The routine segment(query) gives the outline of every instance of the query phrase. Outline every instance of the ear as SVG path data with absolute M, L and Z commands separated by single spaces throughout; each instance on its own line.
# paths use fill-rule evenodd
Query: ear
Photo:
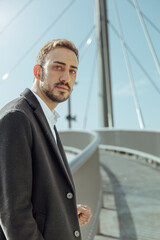
M 36 79 L 40 80 L 41 78 L 42 73 L 42 69 L 40 65 L 35 65 L 33 71 L 34 71 L 34 75 Z

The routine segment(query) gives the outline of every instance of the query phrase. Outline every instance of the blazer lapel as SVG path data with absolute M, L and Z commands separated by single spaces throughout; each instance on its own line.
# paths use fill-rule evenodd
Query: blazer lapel
M 32 90 L 27 89 L 20 95 L 23 96 L 24 96 L 27 101 L 33 109 L 36 117 L 40 124 L 42 129 L 46 135 L 55 153 L 59 159 L 59 163 L 60 163 L 63 170 L 67 178 L 73 189 L 74 191 L 74 185 L 72 181 L 72 177 L 66 164 L 65 160 L 67 160 L 64 157 L 65 153 L 63 154 L 61 150 L 59 151 L 57 144 L 54 138 L 47 120 L 39 103 L 37 99 L 31 91 Z M 56 134 L 58 142 L 60 141 L 57 131 L 56 130 Z
M 54 129 L 56 134 L 58 147 L 60 152 L 63 159 L 63 161 L 68 172 L 69 176 L 69 177 L 74 188 L 75 188 L 72 175 L 69 165 L 67 160 L 66 155 L 64 151 L 64 149 L 60 139 L 59 135 L 57 131 L 56 126 L 54 126 Z

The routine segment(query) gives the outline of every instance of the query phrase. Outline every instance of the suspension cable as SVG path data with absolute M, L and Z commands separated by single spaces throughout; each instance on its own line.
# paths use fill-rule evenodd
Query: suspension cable
M 85 43 L 83 42 L 84 43 L 83 48 L 81 43 L 81 45 L 82 51 L 80 56 L 80 60 L 82 60 L 82 59 L 86 53 L 88 51 L 86 51 L 90 44 L 92 43 L 94 35 L 95 31 L 94 33 L 95 28 L 94 27 L 90 33 L 90 36 L 88 33 L 86 40 L 85 38 Z
M 146 75 L 147 79 L 149 79 L 151 83 L 155 89 L 158 93 L 159 94 L 160 94 L 160 90 L 158 86 L 156 85 L 154 81 L 143 66 L 135 55 L 131 49 L 127 44 L 125 41 L 124 43 L 128 51 L 135 61 L 140 68 L 144 73 Z M 112 23 L 109 21 L 109 25 L 113 31 L 118 37 L 119 39 L 120 37 L 120 36 L 118 32 Z
M 145 20 L 149 22 L 147 23 L 151 23 L 150 24 L 160 35 L 160 29 L 147 17 L 140 9 L 140 12 L 144 19 L 147 19 Z M 125 0 L 129 2 L 127 3 L 130 3 L 131 6 L 135 8 L 134 2 L 133 4 L 131 1 L 132 0 Z
M 79 50 L 85 45 L 88 39 L 91 35 L 93 32 L 95 28 L 94 24 L 91 29 L 88 33 L 86 37 L 85 35 L 85 37 L 82 41 L 78 47 Z
M 68 10 L 73 4 L 76 0 L 72 0 L 62 11 L 57 17 L 46 29 L 40 36 L 23 55 L 11 69 L 8 73 L 4 74 L 4 77 L 3 75 L 2 80 L 6 80 L 4 79 L 8 78 L 9 74 L 13 72 L 16 68 L 25 58 L 32 50 L 40 41 L 48 32 L 61 18 Z
M 16 14 L 3 28 L 0 32 L 0 34 L 4 33 L 7 29 L 18 17 L 34 0 L 29 0 Z
M 96 49 L 94 58 L 92 68 L 90 81 L 89 85 L 89 89 L 88 93 L 86 106 L 84 118 L 83 123 L 83 127 L 85 130 L 87 123 L 88 115 L 89 111 L 89 108 L 91 96 L 93 84 L 93 82 L 96 66 L 95 68 L 96 63 L 97 49 Z
M 147 30 L 147 28 L 144 22 L 143 18 L 141 14 L 140 9 L 136 0 L 132 0 L 134 1 L 134 3 L 138 16 L 143 30 L 147 41 L 149 47 L 155 63 L 157 69 L 159 74 L 160 74 L 160 66 L 159 61 L 158 59 L 152 43 L 151 39 Z
M 124 41 L 123 33 L 122 30 L 119 17 L 117 6 L 115 0 L 112 0 L 112 1 L 114 8 L 116 19 L 119 31 L 120 38 L 122 46 L 122 48 L 125 60 L 126 66 L 128 73 L 131 85 L 131 89 L 132 91 L 133 97 L 135 104 L 137 116 L 140 128 L 143 129 L 144 127 L 144 122 L 142 114 L 138 100 L 135 87 L 133 76 L 131 69 L 127 52 Z

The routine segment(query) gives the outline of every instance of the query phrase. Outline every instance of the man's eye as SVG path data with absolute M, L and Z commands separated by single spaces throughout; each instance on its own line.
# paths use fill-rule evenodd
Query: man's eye
M 76 74 L 76 71 L 74 70 L 69 71 L 74 74 Z
M 60 70 L 61 68 L 61 66 L 57 66 L 59 65 L 55 66 L 54 65 L 54 69 Z

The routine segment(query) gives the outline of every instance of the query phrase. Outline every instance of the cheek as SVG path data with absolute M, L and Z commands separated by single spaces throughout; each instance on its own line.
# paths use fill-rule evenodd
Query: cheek
M 55 84 L 52 80 L 52 82 L 48 82 L 48 89 L 52 90 L 51 91 L 55 90 Z
M 55 75 L 50 72 L 49 71 L 47 75 L 45 75 L 45 84 L 49 86 L 49 87 L 53 87 L 53 86 L 57 81 L 57 77 L 56 79 Z
M 50 72 L 48 72 L 48 82 L 53 83 L 51 84 L 58 82 L 60 77 L 60 74 L 56 73 L 52 71 Z
M 76 78 L 75 80 L 75 78 L 71 80 L 70 85 L 72 89 L 75 83 Z
M 62 73 L 58 71 L 57 71 L 50 69 L 52 70 L 48 70 L 48 76 L 57 77 Z
M 41 83 L 42 86 L 47 89 L 51 89 L 53 86 L 52 82 L 49 77 L 50 76 L 45 75 L 43 78 L 43 81 Z

